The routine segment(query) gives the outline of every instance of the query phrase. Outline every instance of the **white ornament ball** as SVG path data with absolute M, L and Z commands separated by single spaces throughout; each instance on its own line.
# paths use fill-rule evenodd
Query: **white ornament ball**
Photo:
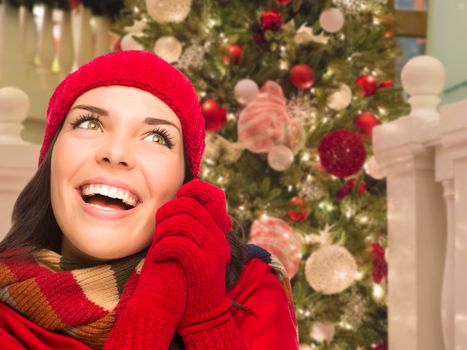
M 178 22 L 182 22 L 188 15 L 190 13 L 192 0 L 146 0 L 146 6 L 148 14 L 157 22 L 161 23 Z
M 172 63 L 177 61 L 181 55 L 182 51 L 182 44 L 175 37 L 171 36 L 163 36 L 157 40 L 154 46 L 154 52 L 167 62 Z
M 377 162 L 374 156 L 372 156 L 367 162 L 366 166 L 366 170 L 369 176 L 370 176 L 375 179 L 380 180 L 385 178 L 386 177 L 383 171 L 380 166 Z
M 328 107 L 336 111 L 339 111 L 344 109 L 348 107 L 350 104 L 352 100 L 352 92 L 349 86 L 345 84 L 340 84 L 338 89 L 329 96 L 327 103 Z
M 324 342 L 331 343 L 334 338 L 335 332 L 335 326 L 333 323 L 327 322 L 314 322 L 311 327 L 310 332 L 310 337 L 319 342 Z
M 283 171 L 289 168 L 292 163 L 293 163 L 294 157 L 293 151 L 289 148 L 285 146 L 281 145 L 277 145 L 272 147 L 268 154 L 267 159 L 269 164 L 271 168 L 277 171 Z
M 337 8 L 329 8 L 321 13 L 319 20 L 322 28 L 326 31 L 332 33 L 338 32 L 343 26 L 345 21 L 344 16 L 341 10 Z
M 143 50 L 143 46 L 135 40 L 133 34 L 129 33 L 122 38 L 121 42 L 121 46 L 122 50 Z
M 239 103 L 243 104 L 247 104 L 252 101 L 258 96 L 259 92 L 259 88 L 257 84 L 253 80 L 247 79 L 243 79 L 239 81 L 238 81 L 236 85 L 235 84 L 234 92 L 237 99 Z
M 305 275 L 307 280 L 313 289 L 327 295 L 340 293 L 350 286 L 354 282 L 357 271 L 357 265 L 354 257 L 350 254 L 346 248 L 336 245 L 324 245 L 316 251 L 307 259 L 305 267 Z

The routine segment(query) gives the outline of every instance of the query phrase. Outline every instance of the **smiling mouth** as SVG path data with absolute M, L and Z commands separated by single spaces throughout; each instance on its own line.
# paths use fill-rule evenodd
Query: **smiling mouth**
M 134 208 L 134 207 L 127 204 L 123 202 L 119 199 L 115 199 L 97 194 L 96 195 L 84 196 L 83 194 L 83 199 L 85 203 L 98 207 L 102 207 L 117 210 L 128 210 Z

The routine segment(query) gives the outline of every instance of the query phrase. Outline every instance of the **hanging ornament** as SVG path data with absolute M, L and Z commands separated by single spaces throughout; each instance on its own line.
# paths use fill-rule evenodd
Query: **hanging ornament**
M 192 0 L 146 0 L 146 6 L 148 14 L 157 22 L 162 23 L 168 23 L 173 22 L 175 23 L 184 21 L 190 12 Z
M 326 36 L 323 32 L 317 35 L 313 35 L 313 28 L 309 27 L 304 23 L 296 32 L 294 39 L 295 43 L 299 45 L 304 44 L 310 42 L 314 42 L 320 44 L 327 44 L 328 40 Z
M 249 243 L 255 244 L 260 246 L 267 250 L 279 259 L 284 266 L 290 279 L 294 277 L 298 271 L 302 245 L 300 235 L 294 232 L 290 226 L 284 221 L 275 217 L 265 216 L 254 221 L 251 227 Z
M 319 20 L 321 28 L 328 32 L 333 33 L 337 32 L 343 27 L 345 19 L 342 11 L 337 8 L 330 8 L 323 11 L 320 16 Z
M 311 124 L 316 121 L 317 113 L 317 109 L 313 106 L 313 102 L 311 99 L 309 94 L 299 94 L 297 95 L 292 95 L 291 99 L 288 101 L 287 108 L 291 116 L 292 116 L 302 121 L 303 124 Z
M 336 198 L 338 201 L 342 201 L 348 194 L 350 194 L 355 186 L 356 181 L 355 179 L 351 179 L 346 181 L 344 185 L 338 190 L 336 194 Z M 362 180 L 357 191 L 360 194 L 366 193 L 366 186 L 365 184 Z
M 163 36 L 158 39 L 155 44 L 153 51 L 163 59 L 170 63 L 176 62 L 179 58 L 182 52 L 182 45 L 175 37 L 171 36 Z
M 237 124 L 237 129 L 239 141 L 243 143 L 247 149 L 254 153 L 268 153 L 274 145 L 279 144 L 284 139 L 286 125 L 291 121 L 286 109 L 286 102 L 280 85 L 272 81 L 267 81 L 262 87 L 258 96 L 241 111 Z
M 305 266 L 305 275 L 307 280 L 313 289 L 324 294 L 328 295 L 340 293 L 349 287 L 354 282 L 357 271 L 357 265 L 354 257 L 350 254 L 346 248 L 336 245 L 326 245 L 313 252 L 307 260 Z
M 134 35 L 130 33 L 127 33 L 122 39 L 120 43 L 122 50 L 142 50 L 144 49 L 142 45 L 134 39 Z
M 227 113 L 225 109 L 221 108 L 216 101 L 211 99 L 207 99 L 202 103 L 201 108 L 205 121 L 205 126 L 207 131 L 212 132 L 216 132 L 220 130 L 224 125 L 226 121 L 226 117 Z
M 385 258 L 385 252 L 384 248 L 380 245 L 375 243 L 376 244 L 372 244 L 372 261 L 373 269 L 372 278 L 374 283 L 381 283 L 382 280 L 387 277 L 388 271 L 388 265 Z
M 328 97 L 328 99 L 327 103 L 328 107 L 336 111 L 339 111 L 344 109 L 348 107 L 352 101 L 352 92 L 349 86 L 345 84 L 341 83 L 340 85 L 339 83 L 339 88 Z
M 238 102 L 242 104 L 247 104 L 252 101 L 258 96 L 259 92 L 259 88 L 257 84 L 253 80 L 249 79 L 243 79 L 238 81 L 234 89 L 234 93 L 236 97 Z
M 178 60 L 176 64 L 178 68 L 183 70 L 191 68 L 194 69 L 200 69 L 204 63 L 203 59 L 206 51 L 204 47 L 200 44 L 198 40 L 193 40 L 190 46 L 184 50 L 181 56 Z
M 321 343 L 325 342 L 329 344 L 330 343 L 331 343 L 334 338 L 335 332 L 335 327 L 333 323 L 329 322 L 313 322 L 313 323 L 310 330 L 310 337 L 316 341 L 320 342 Z
M 281 145 L 274 145 L 270 150 L 268 154 L 267 159 L 269 166 L 273 169 L 277 171 L 283 171 L 289 168 L 292 163 L 294 159 L 294 155 L 292 151 L 288 147 Z
M 379 164 L 377 162 L 374 156 L 371 156 L 367 162 L 366 165 L 366 171 L 368 175 L 377 180 L 385 179 L 385 175 Z
M 314 84 L 315 78 L 315 73 L 312 68 L 305 64 L 298 64 L 293 67 L 290 73 L 290 79 L 292 83 L 296 88 L 301 89 L 305 89 L 309 88 Z
M 292 220 L 298 222 L 298 221 L 302 221 L 308 218 L 310 214 L 310 209 L 308 205 L 304 200 L 303 198 L 299 196 L 294 196 L 296 197 L 292 197 L 289 201 L 289 205 L 293 208 L 287 211 L 287 216 Z
M 330 133 L 323 138 L 320 143 L 318 149 L 320 161 L 325 170 L 331 174 L 340 177 L 346 177 L 354 174 L 358 172 L 364 164 L 366 156 L 366 151 L 360 136 L 353 132 L 345 130 L 338 130 Z
M 378 84 L 378 89 L 391 88 L 393 88 L 393 81 L 391 79 L 387 79 L 382 81 Z
M 227 65 L 231 62 L 235 63 L 233 64 L 238 64 L 241 58 L 243 53 L 243 49 L 240 45 L 236 44 L 231 44 L 228 49 L 227 53 L 224 57 L 224 61 Z
M 287 5 L 291 3 L 293 1 L 291 0 L 276 0 L 277 4 L 282 5 Z
M 358 329 L 362 324 L 367 310 L 367 306 L 364 298 L 358 293 L 353 289 L 350 297 L 344 309 L 344 312 L 342 316 L 342 321 L 348 324 L 355 329 Z
M 270 10 L 269 11 L 265 11 L 261 13 L 260 18 L 260 25 L 262 30 L 265 31 L 269 30 L 274 31 L 279 31 L 281 28 L 283 23 L 283 19 L 282 14 L 276 11 Z
M 377 125 L 381 124 L 380 120 L 372 113 L 368 112 L 361 112 L 354 121 L 355 126 L 359 128 L 362 131 L 368 136 L 372 137 L 372 129 Z
M 376 92 L 377 88 L 377 84 L 374 77 L 371 75 L 362 75 L 358 77 L 356 81 L 356 85 L 360 87 L 362 92 L 364 96 L 370 96 L 374 94 Z

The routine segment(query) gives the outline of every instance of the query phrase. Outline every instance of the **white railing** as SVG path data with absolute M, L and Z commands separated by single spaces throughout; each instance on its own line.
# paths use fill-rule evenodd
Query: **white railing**
M 388 205 L 389 265 L 389 345 L 391 350 L 467 350 L 467 126 L 467 100 L 443 106 L 438 112 L 437 107 L 445 81 L 445 70 L 441 63 L 432 57 L 420 56 L 411 60 L 402 70 L 402 82 L 405 90 L 410 96 L 411 113 L 407 116 L 374 128 L 373 144 L 376 158 L 387 175 Z
M 95 57 L 111 50 L 110 20 L 106 17 L 93 15 L 90 9 L 81 5 L 72 11 L 54 10 L 46 6 L 37 7 L 41 16 L 36 16 L 24 6 L 16 8 L 5 1 L 0 5 L 0 86 L 15 86 L 25 91 L 31 100 L 31 108 L 29 118 L 44 121 L 47 103 L 54 88 L 71 71 Z

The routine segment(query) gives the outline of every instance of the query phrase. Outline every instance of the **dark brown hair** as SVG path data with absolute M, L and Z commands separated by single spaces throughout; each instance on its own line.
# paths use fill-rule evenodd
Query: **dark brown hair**
M 23 250 L 22 253 L 26 254 L 37 249 L 48 249 L 60 254 L 62 234 L 54 216 L 51 203 L 50 192 L 51 163 L 52 151 L 57 136 L 60 132 L 60 127 L 37 171 L 19 195 L 14 206 L 12 216 L 12 225 L 6 236 L 0 243 L 0 254 L 5 258 L 13 257 L 17 254 L 8 254 L 14 250 L 28 246 L 33 248 L 27 251 Z M 231 261 L 226 269 L 226 290 L 230 289 L 238 280 L 240 273 L 247 261 L 247 254 L 236 235 L 231 231 L 227 236 L 230 243 L 231 253 Z M 177 350 L 186 349 L 180 336 L 176 334 L 171 343 L 169 350 Z M 185 183 L 193 179 L 185 156 Z M 241 305 L 234 303 L 234 306 L 245 311 Z

